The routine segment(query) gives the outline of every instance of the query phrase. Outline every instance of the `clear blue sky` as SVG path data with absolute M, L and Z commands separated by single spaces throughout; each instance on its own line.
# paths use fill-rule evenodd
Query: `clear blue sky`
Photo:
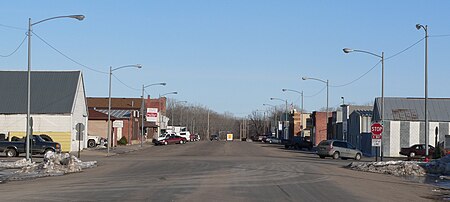
M 81 22 L 70 19 L 62 19 L 45 22 L 34 27 L 34 32 L 60 51 L 80 63 L 101 71 L 108 71 L 108 67 L 139 63 L 144 65 L 143 69 L 122 69 L 113 73 L 135 90 L 126 87 L 113 78 L 113 97 L 139 97 L 141 85 L 167 81 L 166 87 L 151 87 L 146 90 L 154 97 L 174 90 L 180 92 L 174 98 L 205 106 L 219 112 L 230 112 L 241 117 L 256 109 L 264 109 L 263 103 L 282 105 L 279 101 L 270 101 L 269 97 L 278 97 L 299 104 L 299 95 L 292 93 L 282 93 L 281 88 L 291 88 L 312 95 L 320 91 L 325 85 L 315 81 L 302 81 L 301 77 L 306 76 L 330 80 L 330 85 L 340 85 L 350 82 L 366 72 L 378 62 L 378 58 L 360 53 L 344 54 L 342 48 L 347 47 L 370 51 L 380 55 L 383 50 L 387 58 L 424 38 L 424 31 L 415 29 L 415 23 L 428 24 L 430 36 L 450 34 L 450 1 L 290 1 L 238 0 L 216 1 L 207 0 L 151 1 L 29 1 L 4 1 L 0 7 L 0 55 L 11 53 L 24 38 L 29 16 L 35 22 L 49 17 L 72 14 L 83 14 L 87 18 Z M 385 62 L 385 96 L 424 97 L 424 40 L 407 51 Z M 108 76 L 85 68 L 67 59 L 49 47 L 36 37 L 32 37 L 32 70 L 83 70 L 87 96 L 108 96 Z M 429 97 L 449 97 L 450 54 L 450 37 L 429 37 Z M 338 106 L 343 95 L 346 102 L 357 104 L 371 103 L 381 92 L 381 66 L 379 66 L 358 81 L 344 87 L 330 87 L 330 107 Z M 27 70 L 26 43 L 11 57 L 0 57 L 0 70 Z M 326 105 L 326 92 L 322 92 L 313 97 L 305 97 L 305 108 L 309 111 L 318 110 Z M 18 29 L 9 28 L 4 25 L 22 28 Z

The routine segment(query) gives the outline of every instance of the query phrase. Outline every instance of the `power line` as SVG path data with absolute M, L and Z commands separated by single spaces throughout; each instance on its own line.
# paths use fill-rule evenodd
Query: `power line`
M 113 74 L 112 74 L 115 79 L 116 79 L 125 86 L 132 90 L 139 91 L 140 91 L 140 89 L 134 88 L 121 81 L 120 79 Z
M 8 57 L 12 55 L 17 52 L 20 47 L 22 46 L 25 41 L 27 37 L 28 36 L 25 36 L 21 43 L 19 45 L 12 53 L 5 55 L 0 55 L 0 57 Z
M 0 24 L 0 27 L 2 27 L 18 30 L 28 30 L 26 29 L 17 27 L 8 25 Z
M 378 61 L 375 65 L 366 72 L 357 78 L 352 81 L 345 84 L 339 85 L 330 85 L 330 87 L 342 87 L 347 86 L 354 83 L 355 82 L 359 80 L 370 72 L 382 62 L 380 61 Z
M 312 97 L 316 96 L 325 90 L 326 86 L 324 87 L 319 91 L 316 93 L 312 95 L 304 96 L 305 97 Z
M 385 58 L 385 60 L 388 60 L 401 54 L 413 47 L 425 39 L 425 37 L 421 38 L 421 39 L 410 46 L 399 52 L 389 57 Z
M 366 72 L 364 73 L 360 76 L 352 81 L 345 84 L 332 86 L 330 87 L 342 87 L 347 86 L 354 83 L 355 82 L 359 80 L 373 70 L 377 66 L 381 63 L 381 60 Z M 426 38 L 424 37 L 419 40 L 406 48 L 398 52 L 391 56 L 384 59 L 385 61 L 395 57 L 405 52 L 418 44 Z
M 46 41 L 34 32 L 32 33 L 35 34 L 38 39 L 39 39 L 51 48 L 69 60 L 77 64 L 90 70 L 95 72 L 104 74 L 108 74 L 108 72 L 100 71 L 95 69 L 82 64 L 71 58 L 65 54 L 63 53 L 53 46 Z
M 428 37 L 450 37 L 450 34 L 445 34 L 443 35 L 431 35 Z

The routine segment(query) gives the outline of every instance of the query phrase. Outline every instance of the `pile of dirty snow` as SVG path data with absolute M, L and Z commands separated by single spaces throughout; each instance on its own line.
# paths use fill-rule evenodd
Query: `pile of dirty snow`
M 26 166 L 30 166 L 34 164 L 34 163 L 29 160 L 27 161 L 26 159 L 22 159 L 14 162 L 10 162 L 0 161 L 0 168 L 12 169 L 16 169 L 21 168 Z
M 387 161 L 385 162 L 353 162 L 347 166 L 347 168 L 360 171 L 387 174 L 398 176 L 425 176 L 426 174 L 425 163 L 414 161 Z
M 44 161 L 40 163 L 31 163 L 26 164 L 17 171 L 15 171 L 12 175 L 8 177 L 8 180 L 19 180 L 23 179 L 50 176 L 56 176 L 63 175 L 67 173 L 81 172 L 82 169 L 96 167 L 97 162 L 93 161 L 83 162 L 74 156 L 67 153 L 59 153 L 49 152 L 44 155 Z M 24 160 L 19 160 L 17 164 L 19 164 Z

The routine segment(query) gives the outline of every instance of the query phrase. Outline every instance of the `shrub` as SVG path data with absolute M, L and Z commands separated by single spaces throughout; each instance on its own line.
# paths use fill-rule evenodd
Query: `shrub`
M 127 145 L 127 143 L 128 143 L 126 138 L 123 136 L 117 143 L 120 145 Z

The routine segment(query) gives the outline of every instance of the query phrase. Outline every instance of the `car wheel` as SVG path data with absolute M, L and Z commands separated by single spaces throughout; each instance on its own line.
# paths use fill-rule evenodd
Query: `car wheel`
M 91 148 L 95 147 L 96 145 L 95 140 L 92 140 L 92 139 L 88 141 L 88 147 Z
M 272 141 L 269 141 L 270 144 L 272 144 Z
M 339 152 L 335 152 L 333 155 L 333 159 L 338 159 L 340 155 Z
M 319 156 L 322 160 L 323 159 L 326 157 L 321 155 Z
M 178 143 L 183 144 L 183 140 L 179 140 L 181 141 Z
M 411 158 L 415 157 L 415 152 L 410 152 L 409 155 L 410 159 Z
M 165 145 L 169 144 L 167 143 L 169 142 L 164 142 Z
M 5 152 L 7 157 L 13 157 L 17 156 L 17 151 L 14 149 L 7 149 Z
M 357 153 L 355 157 L 355 160 L 359 161 L 361 158 L 361 154 L 359 153 Z

